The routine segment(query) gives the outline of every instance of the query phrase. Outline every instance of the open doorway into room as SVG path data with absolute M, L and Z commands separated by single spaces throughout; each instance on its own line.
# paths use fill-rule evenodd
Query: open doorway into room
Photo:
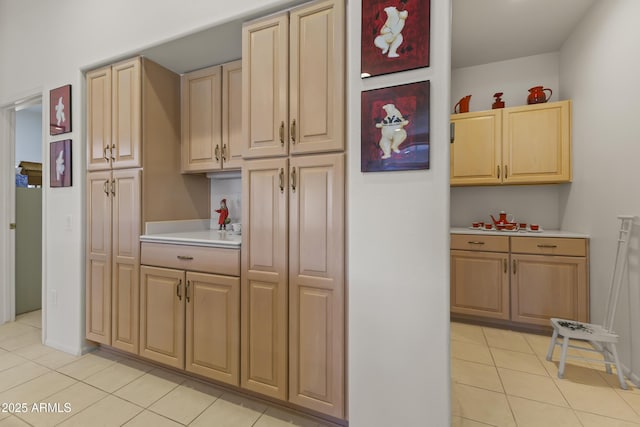
M 42 291 L 42 166 L 43 162 L 42 147 L 42 101 L 38 99 L 16 107 L 15 118 L 15 159 L 16 183 L 14 203 L 15 215 L 15 263 L 15 313 L 17 321 L 25 322 L 33 326 L 41 327 Z

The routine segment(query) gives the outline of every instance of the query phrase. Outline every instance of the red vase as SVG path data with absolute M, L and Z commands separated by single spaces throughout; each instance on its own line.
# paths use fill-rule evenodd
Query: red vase
M 530 104 L 544 103 L 548 101 L 548 100 L 552 95 L 552 90 L 547 88 L 543 88 L 543 86 L 537 86 L 529 89 L 529 94 L 527 99 L 527 103 Z M 549 97 L 546 96 L 545 91 L 549 91 Z

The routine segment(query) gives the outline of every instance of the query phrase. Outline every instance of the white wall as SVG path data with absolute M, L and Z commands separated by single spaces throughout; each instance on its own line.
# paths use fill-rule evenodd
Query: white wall
M 489 110 L 494 101 L 493 94 L 497 92 L 504 92 L 503 99 L 507 107 L 525 105 L 529 87 L 542 85 L 553 90 L 551 101 L 565 99 L 560 92 L 559 73 L 559 52 L 554 52 L 475 66 L 455 69 L 451 72 L 451 111 L 460 98 L 471 93 L 470 111 Z M 452 226 L 467 226 L 476 221 L 490 221 L 489 213 L 494 215 L 501 210 L 512 213 L 518 221 L 539 224 L 545 229 L 558 229 L 560 225 L 560 211 L 559 200 L 563 185 L 541 185 L 537 186 L 497 186 L 475 187 L 451 187 L 451 204 L 450 219 Z M 570 224 L 568 229 L 573 230 Z
M 349 115 L 348 207 L 349 377 L 349 406 L 351 426 L 391 426 L 414 427 L 450 425 L 449 317 L 449 220 L 449 161 L 448 116 L 450 72 L 450 0 L 431 1 L 431 47 L 430 68 L 360 80 L 360 0 L 349 3 Z M 360 172 L 360 91 L 426 79 L 431 81 L 430 142 L 431 169 L 426 171 L 367 173 Z
M 450 0 L 432 0 L 431 5 L 431 68 L 361 81 L 359 66 L 360 1 L 350 0 L 348 4 L 348 143 L 349 151 L 348 178 L 348 199 L 349 373 L 349 415 L 353 427 L 423 426 L 426 416 L 434 426 L 449 426 L 450 406 L 448 268 L 448 125 L 450 46 Z M 191 0 L 188 4 L 175 0 L 104 1 L 90 0 L 68 0 L 57 2 L 26 0 L 20 2 L 0 0 L 0 107 L 29 94 L 43 93 L 43 110 L 48 111 L 48 90 L 69 83 L 73 86 L 73 132 L 63 137 L 73 139 L 73 187 L 50 191 L 46 177 L 44 194 L 45 240 L 44 280 L 47 291 L 58 290 L 58 305 L 47 304 L 47 345 L 78 353 L 84 345 L 84 171 L 83 70 L 133 54 L 145 47 L 215 24 L 245 13 L 284 4 L 281 0 L 246 0 L 232 4 L 218 0 Z M 360 90 L 422 79 L 431 79 L 431 167 L 430 171 L 365 174 L 359 173 Z M 397 218 L 389 217 L 389 206 L 402 207 Z M 64 17 L 63 25 L 52 27 L 51 16 Z M 64 46 L 60 49 L 52 49 L 52 37 Z M 20 43 L 15 43 L 15 34 L 24 35 Z M 71 230 L 64 229 L 68 217 L 71 221 Z
M 16 112 L 16 133 L 15 137 L 16 141 L 16 146 L 15 163 L 17 167 L 21 161 L 42 162 L 42 114 L 41 109 L 24 109 Z
M 640 2 L 633 0 L 598 1 L 561 49 L 560 79 L 565 97 L 573 99 L 573 135 L 574 183 L 561 194 L 562 226 L 579 229 L 591 234 L 591 311 L 593 321 L 602 321 L 614 260 L 618 222 L 615 215 L 622 214 L 640 215 L 640 166 L 640 128 L 638 122 L 637 84 L 640 73 L 640 58 L 635 53 L 640 42 L 640 27 L 636 24 L 640 13 Z M 640 375 L 640 256 L 637 238 L 639 230 L 636 226 L 630 262 L 630 291 L 626 291 L 622 296 L 616 330 L 621 336 L 621 359 L 636 375 Z

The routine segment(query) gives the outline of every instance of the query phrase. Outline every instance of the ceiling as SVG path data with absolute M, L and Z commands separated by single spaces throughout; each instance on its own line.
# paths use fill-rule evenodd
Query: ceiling
M 576 26 L 596 0 L 452 0 L 452 52 L 451 65 L 452 69 L 477 65 L 545 53 L 558 51 Z
M 573 29 L 596 0 L 452 0 L 452 68 L 465 67 L 550 52 L 558 51 Z M 256 17 L 254 15 L 238 19 L 146 50 L 140 53 L 178 73 L 182 73 L 241 58 L 241 30 L 242 22 Z M 288 0 L 285 7 L 301 3 L 307 0 Z M 274 11 L 266 9 L 257 13 L 263 16 Z

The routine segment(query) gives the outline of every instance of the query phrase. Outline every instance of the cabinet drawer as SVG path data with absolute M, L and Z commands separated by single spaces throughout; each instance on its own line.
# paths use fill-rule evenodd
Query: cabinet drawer
M 219 274 L 233 276 L 240 276 L 240 250 L 236 249 L 216 248 L 182 245 L 143 242 L 141 245 L 141 264 L 170 268 Z
M 471 234 L 451 234 L 451 244 L 450 242 L 451 249 L 464 250 L 471 250 L 497 252 L 509 252 L 509 236 L 495 236 Z
M 516 253 L 539 254 L 552 255 L 581 256 L 586 256 L 587 250 L 587 243 L 586 239 L 574 238 L 528 237 L 513 237 L 511 243 L 512 247 L 511 252 Z

